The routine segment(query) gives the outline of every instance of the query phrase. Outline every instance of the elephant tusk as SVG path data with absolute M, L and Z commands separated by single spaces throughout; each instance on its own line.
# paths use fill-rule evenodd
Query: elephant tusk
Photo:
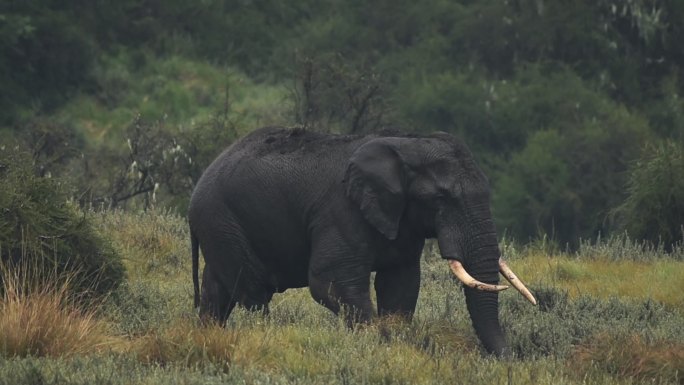
M 501 257 L 499 260 L 499 266 L 501 274 L 509 281 L 511 285 L 515 287 L 526 299 L 534 305 L 536 305 L 537 301 L 531 293 L 522 282 L 510 268 L 504 260 Z
M 509 288 L 509 286 L 501 285 L 497 285 L 484 283 L 477 280 L 467 273 L 463 266 L 459 261 L 453 260 L 449 260 L 449 264 L 452 271 L 457 278 L 465 285 L 472 288 L 484 291 L 498 292 Z

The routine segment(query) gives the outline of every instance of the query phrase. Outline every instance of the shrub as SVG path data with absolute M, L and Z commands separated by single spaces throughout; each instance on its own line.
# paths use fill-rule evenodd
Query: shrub
M 668 141 L 659 145 L 647 146 L 639 160 L 633 164 L 630 170 L 627 185 L 627 197 L 621 205 L 613 212 L 620 227 L 634 237 L 647 240 L 656 244 L 661 244 L 666 250 L 671 251 L 676 243 L 684 241 L 684 150 L 682 144 Z
M 67 200 L 58 180 L 36 176 L 33 169 L 31 158 L 20 150 L 15 148 L 0 150 L 0 172 L 3 182 L 0 186 L 0 259 L 11 268 L 22 268 L 26 274 L 35 275 L 39 282 L 48 273 L 54 278 L 71 277 L 70 290 L 86 298 L 98 297 L 117 287 L 124 278 L 124 269 L 119 257 L 104 238 L 95 231 L 86 217 L 78 212 Z

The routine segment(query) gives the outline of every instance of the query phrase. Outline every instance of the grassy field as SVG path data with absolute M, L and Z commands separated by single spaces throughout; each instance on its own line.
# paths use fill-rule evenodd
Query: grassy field
M 513 290 L 501 294 L 501 319 L 517 359 L 502 362 L 483 356 L 466 312 L 463 295 L 444 262 L 428 247 L 423 260 L 423 278 L 417 313 L 411 324 L 387 318 L 351 331 L 340 320 L 311 299 L 306 288 L 275 295 L 269 316 L 236 309 L 226 327 L 199 327 L 193 310 L 187 225 L 180 216 L 162 212 L 139 214 L 111 212 L 91 214 L 125 259 L 128 275 L 126 284 L 95 309 L 78 309 L 61 286 L 48 287 L 28 297 L 8 284 L 0 309 L 0 384 L 158 384 L 269 383 L 320 384 L 623 384 L 658 383 L 684 384 L 684 262 L 679 254 L 664 256 L 656 250 L 644 250 L 626 240 L 607 241 L 597 245 L 586 245 L 576 254 L 547 251 L 544 247 L 504 248 L 512 266 L 535 291 L 541 304 L 533 308 Z

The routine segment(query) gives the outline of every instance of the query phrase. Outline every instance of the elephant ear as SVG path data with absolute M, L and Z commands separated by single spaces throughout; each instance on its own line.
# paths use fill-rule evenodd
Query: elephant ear
M 366 220 L 390 240 L 396 239 L 400 220 L 405 206 L 405 195 L 403 179 L 403 164 L 401 158 L 389 139 L 374 139 L 358 148 L 351 157 L 346 172 L 346 195 L 359 206 Z

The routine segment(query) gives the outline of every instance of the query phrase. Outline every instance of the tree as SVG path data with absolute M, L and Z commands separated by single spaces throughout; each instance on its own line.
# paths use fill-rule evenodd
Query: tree
M 531 135 L 524 149 L 511 157 L 510 166 L 500 170 L 496 179 L 493 196 L 494 214 L 500 226 L 506 229 L 516 237 L 524 239 L 533 234 L 548 234 L 563 245 L 576 246 L 581 238 L 590 239 L 611 230 L 608 219 L 611 208 L 616 207 L 624 197 L 623 187 L 629 162 L 639 152 L 639 147 L 648 137 L 645 122 L 622 109 L 607 111 L 595 120 L 585 120 L 576 127 L 564 130 L 554 129 L 538 131 Z
M 383 125 L 386 108 L 382 93 L 382 84 L 380 75 L 370 70 L 356 67 L 345 63 L 345 59 L 338 55 L 334 55 L 330 58 L 305 58 L 299 61 L 299 65 L 295 80 L 295 86 L 292 93 L 295 103 L 294 117 L 296 122 L 306 128 L 317 130 L 334 131 L 346 133 L 358 133 L 376 130 Z
M 618 228 L 639 239 L 644 239 L 661 246 L 670 251 L 675 243 L 684 241 L 684 146 L 680 143 L 668 140 L 656 145 L 649 145 L 645 147 L 641 157 L 630 167 L 628 180 L 626 184 L 627 197 L 613 212 Z

